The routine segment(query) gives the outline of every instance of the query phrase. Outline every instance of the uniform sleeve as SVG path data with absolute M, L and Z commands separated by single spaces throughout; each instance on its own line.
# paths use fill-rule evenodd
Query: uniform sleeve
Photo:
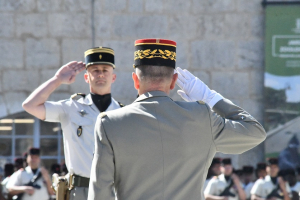
M 250 192 L 252 196 L 253 195 L 256 195 L 260 197 L 264 197 L 265 196 L 263 192 L 263 181 L 260 179 L 258 179 L 254 184 Z
M 106 134 L 103 125 L 102 121 L 100 117 L 98 117 L 96 122 L 95 129 L 95 149 L 94 156 L 92 164 L 90 179 L 88 196 L 88 200 L 94 200 L 98 199 L 109 200 L 115 200 L 114 187 L 114 158 L 113 151 Z
M 64 112 L 63 106 L 61 102 L 57 102 L 47 101 L 44 103 L 46 111 L 46 116 L 45 121 L 52 122 L 60 122 L 60 116 L 65 113 Z
M 6 188 L 8 189 L 14 186 L 22 186 L 23 184 L 21 180 L 22 173 L 23 172 L 19 170 L 17 171 L 11 175 L 7 184 L 6 183 Z
M 215 189 L 217 188 L 216 186 L 216 182 L 213 177 L 208 183 L 204 191 L 205 196 L 206 195 L 210 194 L 208 195 L 215 195 L 216 193 Z
M 227 99 L 223 99 L 218 102 L 213 108 L 213 113 L 210 109 L 211 124 L 211 128 L 213 136 L 214 143 L 218 152 L 229 154 L 239 154 L 244 152 L 256 146 L 260 143 L 266 139 L 266 133 L 264 129 L 251 115 L 241 108 L 237 106 Z

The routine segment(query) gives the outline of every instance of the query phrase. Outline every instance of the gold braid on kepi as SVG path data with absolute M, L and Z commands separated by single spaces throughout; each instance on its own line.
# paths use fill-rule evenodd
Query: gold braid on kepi
M 106 47 L 94 47 L 96 48 L 89 49 L 84 53 L 85 57 L 85 61 L 86 67 L 87 68 L 92 65 L 103 64 L 110 65 L 114 68 L 115 68 L 114 57 L 114 50 L 110 48 Z
M 167 66 L 175 69 L 176 59 L 176 42 L 171 40 L 161 39 L 140 39 L 135 41 L 134 63 L 134 67 L 142 65 Z

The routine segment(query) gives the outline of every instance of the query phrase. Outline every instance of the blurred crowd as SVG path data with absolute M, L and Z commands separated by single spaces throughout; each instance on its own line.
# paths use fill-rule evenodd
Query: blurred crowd
M 39 148 L 29 148 L 28 151 L 23 154 L 23 157 L 16 158 L 13 163 L 8 163 L 4 165 L 4 173 L 0 176 L 1 186 L 0 184 L 1 189 L 0 200 L 23 199 L 33 199 L 42 200 L 41 196 L 46 196 L 46 200 L 52 199 L 56 199 L 51 187 L 51 178 L 54 173 L 62 176 L 67 174 L 68 172 L 66 165 L 62 163 L 63 164 L 53 163 L 50 168 L 49 171 L 45 168 L 41 166 L 40 153 Z M 24 195 L 24 198 L 19 197 Z M 34 178 L 31 179 L 32 174 Z
M 264 163 L 257 163 L 255 168 L 252 166 L 244 166 L 240 169 L 235 169 L 233 166 L 230 158 L 214 158 L 209 168 L 203 189 L 206 200 L 215 200 L 219 199 L 230 200 L 239 200 L 281 199 L 286 199 L 285 195 L 292 200 L 299 199 L 300 185 L 300 167 L 294 169 L 290 168 L 282 170 L 279 168 L 278 159 L 276 158 L 270 158 Z M 35 189 L 41 193 L 41 187 L 45 186 L 45 190 L 47 199 L 55 199 L 55 195 L 48 185 L 51 184 L 51 176 L 55 173 L 62 176 L 67 174 L 68 172 L 65 164 L 53 163 L 49 171 L 40 166 L 39 149 L 35 148 L 30 148 L 23 156 L 14 160 L 14 163 L 9 163 L 5 164 L 3 177 L 1 179 L 1 191 L 0 200 L 4 200 L 17 199 L 19 194 L 28 194 L 32 200 Z M 39 172 L 41 172 L 42 182 L 37 188 L 38 182 L 26 179 L 26 174 L 34 173 L 37 177 Z M 50 183 L 47 185 L 45 180 L 50 180 Z M 23 182 L 19 179 L 24 180 Z
M 258 200 L 265 199 L 269 200 L 284 199 L 299 200 L 300 190 L 300 168 L 293 169 L 295 168 L 279 169 L 278 158 L 270 158 L 264 163 L 257 163 L 255 168 L 252 166 L 244 166 L 240 169 L 234 169 L 230 158 L 214 158 L 209 168 L 204 187 L 204 193 L 206 200 L 222 199 L 229 200 L 237 199 Z

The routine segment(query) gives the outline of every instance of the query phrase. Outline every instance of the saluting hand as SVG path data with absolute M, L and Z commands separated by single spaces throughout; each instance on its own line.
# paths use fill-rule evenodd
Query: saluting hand
M 72 61 L 63 66 L 57 71 L 55 75 L 61 82 L 61 84 L 70 84 L 74 82 L 75 80 L 76 75 L 77 75 L 85 69 L 85 64 L 82 62 Z

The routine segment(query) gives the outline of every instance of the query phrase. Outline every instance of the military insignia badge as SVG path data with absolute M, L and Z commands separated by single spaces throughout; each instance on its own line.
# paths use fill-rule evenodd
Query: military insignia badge
M 89 114 L 85 112 L 87 111 L 83 110 L 79 110 L 81 111 L 78 111 L 81 116 L 82 117 L 83 117 L 87 114 Z
M 79 138 L 82 134 L 82 126 L 79 126 L 77 130 L 77 135 Z

